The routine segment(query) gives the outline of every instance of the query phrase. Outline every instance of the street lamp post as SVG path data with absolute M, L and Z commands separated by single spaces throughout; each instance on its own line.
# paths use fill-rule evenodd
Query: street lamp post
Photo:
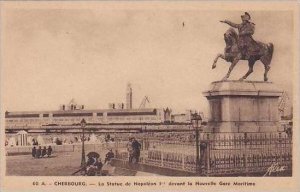
M 82 129 L 82 154 L 81 163 L 81 167 L 85 170 L 86 163 L 85 154 L 85 148 L 84 144 L 85 138 L 85 129 L 86 123 L 85 119 L 82 119 L 80 123 L 80 125 Z
M 193 113 L 191 117 L 191 121 L 192 125 L 195 130 L 196 147 L 196 174 L 200 174 L 200 152 L 199 139 L 200 141 L 199 134 L 199 120 L 201 125 L 201 123 L 202 119 L 200 115 L 196 112 L 197 113 Z

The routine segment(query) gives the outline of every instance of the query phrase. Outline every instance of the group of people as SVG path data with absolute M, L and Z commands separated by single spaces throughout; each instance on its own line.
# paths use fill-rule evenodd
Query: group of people
M 127 144 L 127 148 L 129 155 L 129 163 L 133 163 L 134 164 L 139 162 L 140 155 L 141 145 L 134 137 L 130 137 L 129 140 L 129 142 Z
M 88 158 L 85 169 L 86 169 L 86 175 L 89 176 L 94 176 L 99 174 L 103 166 L 102 162 L 100 161 L 102 160 L 96 157 L 88 157 Z
M 42 158 L 48 156 L 46 157 L 50 157 L 52 153 L 53 150 L 51 146 L 47 146 L 49 147 L 47 149 L 45 145 L 43 148 L 43 150 L 41 146 L 40 145 L 37 149 L 35 145 L 32 149 L 32 157 L 35 158 Z
M 85 166 L 80 168 L 80 169 L 73 173 L 73 175 L 79 172 L 80 171 L 84 170 L 85 175 L 90 176 L 102 175 L 106 175 L 102 170 L 103 165 L 105 164 L 109 164 L 111 160 L 111 159 L 115 157 L 115 155 L 112 150 L 111 148 L 106 154 L 105 156 L 105 160 L 104 164 L 102 162 L 98 153 L 94 152 L 89 153 L 87 156 L 88 158 Z

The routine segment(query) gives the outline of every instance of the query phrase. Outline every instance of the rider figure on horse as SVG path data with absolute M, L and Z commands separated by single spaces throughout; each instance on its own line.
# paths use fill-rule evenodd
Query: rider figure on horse
M 232 71 L 236 65 L 240 60 L 247 60 L 249 69 L 245 75 L 240 78 L 241 81 L 246 79 L 253 71 L 253 67 L 256 61 L 260 60 L 263 65 L 265 69 L 264 76 L 264 81 L 268 81 L 268 70 L 269 72 L 274 49 L 273 43 L 264 43 L 257 41 L 253 40 L 252 36 L 255 30 L 255 23 L 250 22 L 251 16 L 246 12 L 241 16 L 242 22 L 241 24 L 236 24 L 227 20 L 219 22 L 225 23 L 231 26 L 224 34 L 224 38 L 226 45 L 225 49 L 224 54 L 218 54 L 214 60 L 212 67 L 214 69 L 219 58 L 221 58 L 226 61 L 231 63 L 227 73 L 222 80 L 227 80 L 229 77 Z M 238 35 L 236 32 L 234 28 L 238 28 Z
M 242 23 L 240 24 L 236 24 L 232 22 L 227 20 L 221 21 L 219 22 L 225 23 L 231 26 L 232 27 L 237 28 L 239 33 L 238 40 L 238 45 L 241 55 L 244 59 L 249 59 L 250 56 L 256 54 L 257 54 L 258 50 L 259 50 L 258 45 L 253 39 L 252 36 L 254 34 L 255 28 L 255 24 L 251 22 L 250 21 L 251 17 L 249 13 L 245 12 L 245 14 L 243 15 L 241 15 Z M 230 50 L 230 47 L 226 47 L 225 50 Z

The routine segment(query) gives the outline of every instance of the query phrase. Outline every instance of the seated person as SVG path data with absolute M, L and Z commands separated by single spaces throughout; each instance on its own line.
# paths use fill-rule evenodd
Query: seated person
M 94 157 L 88 157 L 88 162 L 87 160 L 86 167 L 87 175 L 89 176 L 93 176 L 99 173 L 100 173 L 101 169 L 103 165 L 101 161 L 101 159 L 99 162 L 98 158 Z
M 112 151 L 112 150 L 111 148 L 107 154 L 106 153 L 105 163 L 108 162 L 113 158 L 114 158 L 115 155 L 114 154 Z

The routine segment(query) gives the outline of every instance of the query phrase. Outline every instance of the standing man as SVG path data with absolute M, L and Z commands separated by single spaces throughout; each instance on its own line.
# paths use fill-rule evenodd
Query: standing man
M 35 145 L 32 149 L 32 157 L 35 158 L 36 154 L 36 149 Z
M 135 157 L 135 162 L 133 163 L 138 163 L 139 161 L 140 154 L 141 144 L 134 138 L 133 137 L 132 145 L 133 151 L 133 155 L 134 153 L 133 157 Z
M 255 24 L 251 22 L 250 23 L 251 18 L 250 14 L 246 12 L 245 11 L 244 15 L 241 15 L 242 23 L 240 24 L 236 24 L 232 22 L 227 20 L 221 21 L 219 22 L 225 23 L 231 26 L 232 27 L 237 28 L 239 33 L 238 42 L 238 46 L 241 54 L 240 55 L 241 59 L 243 56 L 245 59 L 249 59 L 249 57 L 259 50 L 258 45 L 253 39 L 252 36 L 254 34 L 255 30 Z
M 47 152 L 47 156 L 50 157 L 52 153 L 52 147 L 50 146 L 48 146 Z
M 47 149 L 45 145 L 44 148 L 42 150 L 41 157 L 44 157 L 47 153 Z
M 36 158 L 40 158 L 41 156 L 42 151 L 41 146 L 39 146 L 36 153 Z

